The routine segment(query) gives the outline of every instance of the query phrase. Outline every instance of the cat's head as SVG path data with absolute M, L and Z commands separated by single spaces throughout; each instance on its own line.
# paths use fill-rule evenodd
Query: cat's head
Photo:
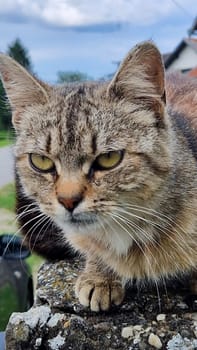
M 106 236 L 108 231 L 120 232 L 124 226 L 131 231 L 134 227 L 129 228 L 129 214 L 139 206 L 144 207 L 151 207 L 153 201 L 158 200 L 162 192 L 162 187 L 171 165 L 169 123 L 165 110 L 164 72 L 160 53 L 151 42 L 146 42 L 137 46 L 128 54 L 110 83 L 89 83 L 52 87 L 41 82 L 31 75 L 12 59 L 3 55 L 0 56 L 0 70 L 2 78 L 13 112 L 13 122 L 17 135 L 15 150 L 16 160 L 16 170 L 19 176 L 22 190 L 25 195 L 34 200 L 42 211 L 50 217 L 68 234 L 98 232 Z

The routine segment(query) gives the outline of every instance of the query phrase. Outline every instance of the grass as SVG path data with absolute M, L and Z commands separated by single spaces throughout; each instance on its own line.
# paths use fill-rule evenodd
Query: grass
M 13 311 L 14 309 L 15 311 L 15 312 L 20 310 L 18 295 L 16 294 L 16 290 L 13 289 L 13 285 L 9 282 L 6 282 L 0 289 L 0 331 L 4 330 L 6 327 L 8 320 L 9 317 Z
M 0 147 L 3 147 L 13 144 L 14 138 L 14 132 L 11 130 L 0 130 Z
M 13 224 L 15 216 L 14 217 L 15 207 L 15 185 L 11 183 L 10 183 L 0 189 L 0 209 L 2 209 L 3 216 L 5 216 L 1 218 L 1 211 L 0 214 L 0 234 L 5 233 L 11 233 L 10 227 L 15 227 Z M 37 272 L 37 271 L 43 260 L 42 258 L 34 254 L 30 254 L 32 255 L 27 259 L 27 263 L 28 263 L 31 269 L 33 275 L 34 283 L 35 285 L 35 280 Z M 5 225 L 4 218 L 6 215 L 7 225 Z M 13 235 L 17 230 L 17 226 L 15 231 L 14 229 Z M 11 224 L 10 222 L 11 218 L 13 222 Z M 7 232 L 5 228 L 5 227 L 7 226 Z M 1 224 L 3 224 L 3 227 L 1 227 Z
M 14 212 L 15 208 L 15 188 L 14 184 L 11 183 L 6 185 L 0 189 L 0 208 L 3 208 L 11 211 Z
M 31 269 L 31 271 L 33 278 L 34 287 L 36 286 L 36 282 L 37 274 L 38 271 L 40 266 L 44 263 L 44 259 L 41 257 L 35 254 L 31 254 L 30 257 L 27 258 L 27 262 Z

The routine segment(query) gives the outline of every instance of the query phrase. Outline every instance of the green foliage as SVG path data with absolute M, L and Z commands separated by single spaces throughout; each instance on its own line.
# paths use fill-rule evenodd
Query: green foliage
M 32 72 L 32 65 L 30 57 L 28 53 L 28 50 L 24 47 L 19 38 L 18 37 L 15 41 L 8 46 L 7 54 L 14 59 L 24 67 L 30 72 Z
M 81 82 L 93 80 L 94 79 L 90 77 L 85 73 L 84 73 L 77 71 L 60 71 L 57 73 L 58 77 L 58 83 L 64 83 L 77 82 Z
M 11 111 L 7 100 L 5 91 L 2 83 L 0 79 L 0 130 L 7 130 L 11 128 Z
M 31 269 L 33 275 L 34 281 L 36 278 L 37 272 L 41 265 L 42 264 L 43 264 L 45 260 L 41 257 L 36 254 L 31 254 L 30 257 L 27 258 L 27 262 Z
M 13 183 L 7 185 L 0 189 L 0 208 L 6 209 L 13 213 L 14 211 L 15 213 L 15 187 Z M 35 254 L 31 254 L 30 257 L 27 258 L 27 262 L 31 269 L 33 276 L 35 282 L 37 272 L 40 265 L 44 262 L 43 258 Z M 13 226 L 12 229 L 8 218 L 7 225 L 10 229 L 9 233 L 12 232 L 15 234 L 17 227 L 13 229 Z M 6 233 L 6 231 L 2 229 L 1 224 L 0 222 L 0 234 L 5 233 Z M 1 321 L 0 323 L 0 330 L 1 328 Z M 0 315 L 1 315 L 1 309 L 0 311 Z M 2 319 L 0 316 L 0 321 Z M 16 233 L 19 234 L 19 232 Z
M 0 148 L 3 147 L 13 144 L 13 143 L 15 139 L 14 130 L 12 129 L 8 129 L 10 130 L 0 130 Z
M 0 208 L 8 209 L 9 210 L 14 212 L 15 210 L 15 188 L 14 184 L 11 183 L 6 185 L 0 189 Z
M 12 312 L 15 311 L 15 312 L 20 310 L 18 297 L 17 292 L 13 286 L 13 285 L 8 282 L 6 284 L 0 287 L 0 316 L 1 314 L 0 321 L 0 331 L 4 331 L 7 324 L 7 323 Z
M 32 65 L 30 57 L 28 53 L 28 51 L 23 45 L 20 40 L 20 39 L 17 38 L 14 42 L 9 45 L 7 50 L 7 54 L 14 59 L 23 66 L 30 72 L 32 72 Z M 9 130 L 11 127 L 11 111 L 2 82 L 0 81 L 0 130 Z

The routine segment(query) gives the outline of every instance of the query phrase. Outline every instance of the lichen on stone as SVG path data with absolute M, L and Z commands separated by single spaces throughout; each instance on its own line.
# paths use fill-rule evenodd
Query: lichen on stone
M 197 345 L 196 333 L 197 325 L 196 298 L 186 298 L 188 292 L 183 283 L 168 286 L 168 291 L 160 289 L 160 298 L 158 302 L 158 295 L 156 290 L 150 286 L 146 286 L 138 291 L 135 286 L 127 288 L 126 297 L 122 305 L 118 307 L 113 306 L 109 312 L 94 313 L 80 305 L 74 293 L 74 286 L 77 275 L 84 265 L 76 258 L 74 261 L 62 261 L 55 263 L 45 263 L 41 268 L 38 274 L 35 303 L 31 309 L 24 313 L 14 313 L 11 317 L 6 330 L 6 350 L 29 350 L 33 349 L 46 350 L 76 350 L 80 349 L 93 350 L 107 349 L 134 350 L 157 349 L 161 348 L 171 350 L 179 349 L 186 350 L 185 345 L 194 350 Z M 176 348 L 176 344 L 183 347 Z

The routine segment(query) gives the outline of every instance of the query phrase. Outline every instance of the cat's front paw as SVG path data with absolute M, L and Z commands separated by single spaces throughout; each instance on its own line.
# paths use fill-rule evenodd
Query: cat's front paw
M 124 298 L 124 288 L 119 280 L 108 279 L 104 277 L 92 276 L 86 273 L 82 274 L 77 280 L 75 288 L 76 294 L 80 302 L 83 306 L 90 307 L 91 310 L 96 312 L 101 311 L 108 311 L 112 304 L 119 305 L 121 304 Z

